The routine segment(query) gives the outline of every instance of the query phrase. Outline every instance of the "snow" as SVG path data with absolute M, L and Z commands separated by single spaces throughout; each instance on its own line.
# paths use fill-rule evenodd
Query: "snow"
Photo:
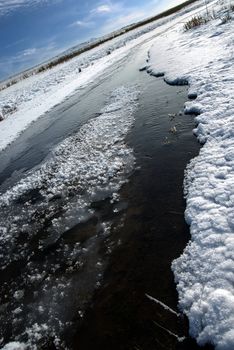
M 102 75 L 106 69 L 110 68 L 113 64 L 121 60 L 128 55 L 129 51 L 134 47 L 146 41 L 172 25 L 176 24 L 181 18 L 186 17 L 188 12 L 192 11 L 200 6 L 200 1 L 168 17 L 159 20 L 131 31 L 95 48 L 84 53 L 68 61 L 53 68 L 30 77 L 19 82 L 0 92 L 0 151 L 3 150 L 17 138 L 28 126 L 56 105 L 79 90 L 83 88 Z
M 0 92 L 0 114 L 4 119 L 0 124 L 0 150 L 4 149 L 27 127 L 51 108 L 105 73 L 106 69 L 127 56 L 132 48 L 157 37 L 155 45 L 150 51 L 149 60 L 145 69 L 157 76 L 163 76 L 169 84 L 189 84 L 189 96 L 196 99 L 185 104 L 186 113 L 195 113 L 198 125 L 195 132 L 200 142 L 205 143 L 198 157 L 191 162 L 186 171 L 185 190 L 187 198 L 186 220 L 190 224 L 192 240 L 181 257 L 173 263 L 180 299 L 180 306 L 189 317 L 191 334 L 202 344 L 210 341 L 220 349 L 233 349 L 233 316 L 234 244 L 233 233 L 234 229 L 233 210 L 234 200 L 233 171 L 234 167 L 233 134 L 233 102 L 231 94 L 233 83 L 231 71 L 233 62 L 231 54 L 233 25 L 232 21 L 222 24 L 218 19 L 192 31 L 183 34 L 180 23 L 202 6 L 203 1 L 199 1 L 193 5 L 169 17 L 133 31 L 50 70 L 24 80 Z M 2 350 L 37 349 L 37 344 L 52 336 L 56 348 L 64 347 L 59 337 L 67 325 L 66 312 L 61 308 L 65 299 L 71 301 L 75 291 L 79 296 L 79 287 L 72 273 L 83 268 L 87 261 L 86 257 L 90 254 L 95 277 L 90 278 L 90 285 L 98 286 L 104 269 L 103 261 L 95 255 L 96 243 L 102 236 L 94 235 L 86 245 L 65 243 L 61 237 L 74 225 L 87 219 L 93 215 L 91 203 L 109 197 L 111 202 L 118 200 L 118 192 L 134 168 L 134 151 L 125 144 L 125 137 L 132 127 L 139 92 L 136 86 L 125 86 L 113 91 L 100 115 L 82 126 L 80 130 L 60 143 L 43 163 L 29 173 L 12 188 L 0 195 L 0 258 L 2 271 L 12 264 L 26 262 L 21 274 L 0 287 L 1 294 L 10 298 L 1 308 L 0 322 L 7 327 L 11 326 L 13 341 L 3 346 Z M 56 244 L 53 257 L 43 260 L 31 259 Z M 39 288 L 40 294 L 34 294 L 29 308 L 24 303 L 28 290 Z M 103 237 L 108 236 L 111 224 L 107 222 L 101 222 L 100 227 Z M 65 277 L 55 275 L 62 266 L 66 268 Z M 22 235 L 24 244 L 17 244 Z M 82 306 L 78 313 L 83 316 Z M 42 236 L 37 234 L 42 231 L 46 233 Z M 157 36 L 165 31 L 165 36 Z M 106 56 L 108 49 L 112 54 Z
M 233 40 L 234 26 L 233 13 L 228 21 L 224 21 L 230 2 L 221 1 L 213 8 L 217 17 L 206 24 L 188 31 L 183 30 L 183 24 L 172 29 L 163 36 L 157 38 L 149 53 L 148 72 L 156 76 L 163 74 L 165 81 L 169 84 L 189 84 L 189 96 L 197 99 L 189 101 L 185 104 L 185 112 L 196 114 L 195 118 L 197 125 L 194 132 L 200 142 L 204 144 L 198 156 L 190 162 L 186 170 L 184 185 L 187 205 L 185 213 L 185 218 L 190 227 L 191 241 L 182 254 L 172 265 L 179 295 L 179 305 L 189 318 L 190 326 L 190 334 L 197 339 L 198 344 L 212 343 L 218 350 L 229 350 L 234 349 L 234 179 L 234 67 Z
M 89 208 L 91 202 L 102 199 L 117 191 L 126 180 L 126 176 L 133 169 L 134 161 L 133 151 L 124 144 L 124 138 L 130 129 L 134 119 L 133 114 L 136 108 L 138 95 L 136 87 L 120 87 L 111 94 L 109 102 L 102 110 L 100 116 L 93 119 L 82 127 L 77 133 L 69 137 L 56 147 L 48 160 L 38 169 L 34 170 L 0 197 L 1 218 L 0 223 L 0 256 L 1 266 L 11 261 L 25 256 L 29 253 L 24 245 L 13 254 L 18 236 L 26 233 L 30 236 L 39 231 L 38 212 L 44 213 L 53 217 L 63 202 L 63 209 L 59 218 L 53 218 L 51 230 L 56 231 L 58 235 L 78 223 L 86 219 L 92 212 Z M 16 291 L 15 297 L 20 297 L 21 293 Z M 23 227 L 20 233 L 18 227 Z
M 74 302 L 77 308 L 78 298 L 86 302 L 91 288 L 99 288 L 104 266 L 100 257 L 98 241 L 105 240 L 109 250 L 107 237 L 110 231 L 111 224 L 107 222 L 102 222 L 100 217 L 98 232 L 89 239 L 83 243 L 64 240 L 69 230 L 77 224 L 90 218 L 93 214 L 92 203 L 109 198 L 112 203 L 119 200 L 118 191 L 126 181 L 134 167 L 135 160 L 133 150 L 125 143 L 125 139 L 134 122 L 134 113 L 138 105 L 138 89 L 136 85 L 118 87 L 111 93 L 99 115 L 82 126 L 78 131 L 61 142 L 52 152 L 45 162 L 31 171 L 12 188 L 0 195 L 0 262 L 1 270 L 4 274 L 13 262 L 21 265 L 20 273 L 0 286 L 0 295 L 6 295 L 9 301 L 2 306 L 0 317 L 1 330 L 4 334 L 4 327 L 11 327 L 12 339 L 24 341 L 24 345 L 16 342 L 9 343 L 2 349 L 36 349 L 50 338 L 54 343 L 56 348 L 64 348 L 60 336 L 68 325 L 67 316 L 68 311 L 64 309 L 64 305 L 70 305 Z M 80 282 L 74 272 L 81 270 L 86 268 L 85 272 L 87 281 Z M 28 305 L 25 299 L 30 290 L 37 291 Z M 49 256 L 45 253 L 53 245 L 53 252 Z M 66 269 L 62 275 L 58 273 L 65 265 Z M 44 255 L 44 259 L 34 257 Z M 92 268 L 88 267 L 91 260 Z M 77 298 L 73 298 L 75 291 Z M 89 284 L 83 289 L 85 283 Z M 26 262 L 24 266 L 22 260 Z
M 9 343 L 2 348 L 1 350 L 25 350 L 26 348 L 25 344 L 24 343 L 16 342 L 11 342 Z

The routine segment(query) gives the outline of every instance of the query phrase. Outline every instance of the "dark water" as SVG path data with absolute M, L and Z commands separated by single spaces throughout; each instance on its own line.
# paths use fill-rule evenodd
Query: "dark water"
M 178 299 L 171 270 L 171 262 L 180 255 L 189 239 L 189 230 L 184 221 L 185 202 L 183 198 L 183 177 L 186 164 L 199 152 L 199 146 L 192 132 L 194 125 L 193 118 L 179 113 L 186 98 L 186 88 L 168 87 L 163 80 L 157 80 L 157 88 L 155 92 L 154 78 L 150 77 L 145 93 L 140 100 L 140 107 L 136 115 L 136 121 L 133 129 L 127 140 L 128 144 L 134 149 L 137 160 L 138 169 L 131 178 L 129 184 L 125 186 L 121 193 L 122 198 L 129 204 L 125 212 L 124 226 L 113 234 L 113 239 L 117 242 L 121 239 L 121 244 L 114 250 L 105 273 L 103 286 L 96 294 L 87 312 L 85 319 L 77 329 L 73 345 L 73 349 L 139 349 L 143 350 L 164 349 L 199 349 L 195 342 L 188 337 L 187 321 L 184 317 L 178 318 L 147 298 L 146 294 L 152 295 L 176 311 Z M 169 335 L 162 327 L 166 328 L 178 335 L 187 337 L 186 341 L 179 343 L 175 337 Z M 176 125 L 177 132 L 173 133 L 169 130 Z M 175 118 L 169 115 L 176 113 Z
M 49 282 L 40 282 L 33 290 L 27 289 L 22 301 L 24 305 L 24 313 L 18 325 L 12 328 L 10 310 L 2 328 L 6 341 L 12 340 L 12 334 L 21 340 L 20 335 L 27 322 L 47 322 L 46 312 L 40 316 L 34 310 L 42 306 L 48 310 L 48 323 L 51 328 L 51 336 L 38 343 L 38 349 L 55 349 L 54 340 L 56 332 L 63 341 L 59 348 L 64 350 L 65 344 L 74 349 L 117 349 L 152 350 L 156 349 L 181 350 L 200 349 L 189 337 L 181 344 L 163 328 L 165 328 L 178 335 L 188 337 L 187 320 L 183 317 L 178 318 L 147 298 L 146 293 L 158 299 L 176 311 L 178 299 L 171 269 L 171 262 L 181 254 L 189 239 L 189 230 L 184 221 L 183 177 L 186 164 L 199 152 L 199 146 L 192 132 L 194 125 L 193 117 L 183 115 L 183 105 L 187 98 L 187 89 L 183 87 L 173 87 L 166 85 L 162 79 L 157 79 L 137 69 L 144 64 L 149 43 L 133 49 L 129 57 L 115 65 L 100 79 L 84 90 L 80 91 L 39 120 L 0 156 L 1 168 L 1 192 L 12 186 L 15 182 L 50 155 L 50 151 L 55 145 L 99 113 L 107 97 L 114 88 L 127 84 L 137 84 L 141 93 L 134 126 L 126 140 L 127 144 L 133 148 L 136 159 L 136 169 L 125 186 L 121 189 L 119 204 L 112 204 L 109 199 L 91 204 L 96 213 L 91 219 L 64 233 L 54 244 L 30 257 L 30 262 L 46 270 Z M 10 286 L 17 283 L 17 277 L 27 273 L 27 263 L 22 261 L 17 265 L 13 265 L 6 273 L 1 275 L 2 281 Z M 104 226 L 111 222 L 111 228 L 107 231 Z M 68 262 L 67 257 L 70 253 L 74 258 Z M 81 248 L 75 252 L 76 243 Z M 7 297 L 2 304 L 7 307 Z M 59 289 L 59 295 L 52 292 Z M 56 325 L 62 322 L 62 328 Z M 74 268 L 79 262 L 79 268 Z M 71 274 L 70 267 L 74 267 Z

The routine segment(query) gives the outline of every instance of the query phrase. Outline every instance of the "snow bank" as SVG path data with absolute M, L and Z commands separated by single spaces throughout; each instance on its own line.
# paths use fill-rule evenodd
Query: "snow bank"
M 187 202 L 185 217 L 189 225 L 192 238 L 181 257 L 174 261 L 172 265 L 179 294 L 179 305 L 189 318 L 191 335 L 196 338 L 199 344 L 212 343 L 219 350 L 234 350 L 234 101 L 233 97 L 234 85 L 234 65 L 233 42 L 234 24 L 233 17 L 226 22 L 218 18 L 193 30 L 183 32 L 182 25 L 158 38 L 149 52 L 149 73 L 157 76 L 164 74 L 165 81 L 170 84 L 189 84 L 189 96 L 196 99 L 186 103 L 185 108 L 186 112 L 197 114 L 196 118 L 197 126 L 194 132 L 201 143 L 205 143 L 198 156 L 190 162 L 185 174 L 185 191 Z M 225 1 L 215 8 L 221 18 L 225 16 Z

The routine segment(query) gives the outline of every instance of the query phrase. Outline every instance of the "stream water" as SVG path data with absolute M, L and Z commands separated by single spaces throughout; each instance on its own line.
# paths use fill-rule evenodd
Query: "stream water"
M 70 135 L 77 132 L 91 120 L 97 118 L 111 91 L 118 87 L 134 84 L 140 92 L 133 126 L 125 139 L 126 146 L 134 152 L 135 166 L 128 174 L 128 181 L 120 189 L 117 201 L 113 201 L 113 196 L 93 200 L 89 205 L 92 215 L 63 231 L 48 244 L 39 249 L 38 244 L 47 236 L 50 217 L 43 221 L 43 225 L 32 240 L 20 235 L 18 245 L 26 244 L 31 253 L 7 264 L 0 272 L 1 282 L 1 337 L 4 344 L 14 339 L 26 343 L 30 340 L 30 348 L 47 349 L 110 349 L 114 350 L 131 349 L 140 350 L 169 349 L 200 349 L 188 335 L 188 326 L 185 318 L 176 316 L 148 298 L 146 294 L 161 301 L 173 309 L 177 310 L 177 293 L 170 267 L 172 260 L 180 255 L 189 239 L 189 230 L 184 221 L 183 177 L 185 168 L 190 159 L 198 154 L 199 146 L 192 132 L 194 125 L 193 117 L 183 115 L 183 105 L 187 98 L 187 88 L 167 86 L 162 78 L 156 78 L 138 70 L 144 63 L 151 41 L 132 49 L 129 56 L 105 72 L 104 76 L 85 89 L 78 92 L 36 122 L 17 139 L 0 157 L 1 169 L 0 176 L 2 193 L 26 177 L 29 171 L 36 171 L 42 162 L 51 157 L 51 149 Z M 33 204 L 38 198 L 38 193 L 30 191 L 26 200 Z M 171 332 L 181 337 L 186 336 L 186 341 L 180 342 Z M 33 281 L 27 282 L 30 274 Z

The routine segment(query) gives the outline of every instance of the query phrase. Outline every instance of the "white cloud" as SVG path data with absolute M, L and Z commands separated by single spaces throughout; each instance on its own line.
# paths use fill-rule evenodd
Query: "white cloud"
M 0 0 L 0 16 L 2 15 L 6 15 L 17 9 L 25 7 L 32 7 L 45 3 L 57 2 L 59 0 Z
M 30 47 L 23 50 L 17 52 L 14 56 L 10 56 L 0 57 L 0 71 L 3 78 L 24 70 L 43 62 L 50 58 L 55 56 L 60 53 L 63 48 L 57 47 L 55 42 L 52 39 L 48 41 L 42 46 L 34 47 Z
M 107 13 L 112 11 L 110 6 L 108 5 L 100 5 L 102 6 L 98 6 L 95 10 L 95 12 L 100 13 Z
M 122 4 L 122 3 L 119 2 L 113 3 L 112 2 L 107 0 L 105 3 L 101 3 L 96 7 L 90 10 L 88 15 L 84 18 L 82 20 L 78 20 L 69 25 L 69 27 L 78 27 L 89 28 L 94 27 L 96 23 L 97 15 L 107 15 L 113 19 L 113 16 L 117 15 L 123 12 L 124 12 L 124 8 Z
M 51 53 L 57 53 L 58 48 L 56 46 L 54 42 L 50 42 L 47 46 L 33 47 L 22 50 L 16 53 L 14 56 L 2 58 L 0 61 L 0 63 L 5 64 L 14 63 L 16 64 L 25 63 L 25 62 L 40 58 L 43 59 L 46 57 L 51 56 Z
M 13 63 L 17 63 L 24 62 L 29 60 L 39 51 L 41 51 L 37 48 L 33 47 L 32 48 L 28 48 L 24 50 L 18 52 L 13 56 L 5 58 L 5 62 L 7 62 L 11 61 Z
M 110 1 L 106 0 L 106 2 L 104 3 L 99 3 L 97 7 L 91 9 L 86 17 L 85 17 L 74 22 L 69 25 L 69 27 L 77 27 L 90 28 L 95 26 L 98 14 L 99 15 L 108 15 L 108 17 L 113 16 L 124 11 L 124 9 L 121 3 L 119 2 L 113 3 Z
M 123 10 L 123 8 L 122 4 L 117 2 L 118 3 L 113 3 L 109 1 L 105 3 L 102 3 L 95 8 L 90 11 L 91 16 L 97 14 L 107 14 L 119 12 L 121 10 Z
M 80 21 L 82 20 L 78 20 L 76 21 L 69 26 L 72 27 L 78 26 L 79 27 L 88 28 L 92 27 L 95 23 L 92 21 L 84 20 Z
M 37 49 L 35 48 L 30 48 L 25 50 L 22 52 L 23 57 L 24 56 L 29 56 L 34 55 L 37 51 Z

